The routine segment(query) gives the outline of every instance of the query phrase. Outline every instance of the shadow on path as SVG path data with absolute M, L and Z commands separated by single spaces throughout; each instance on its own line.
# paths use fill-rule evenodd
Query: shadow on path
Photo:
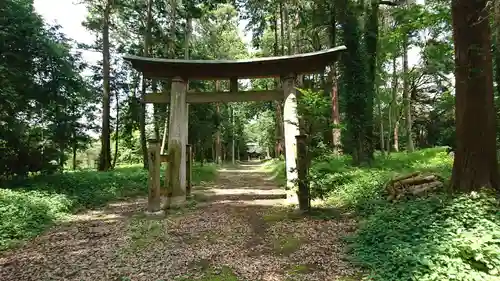
M 350 276 L 355 272 L 344 258 L 344 245 L 342 237 L 354 230 L 355 223 L 351 218 L 341 216 L 333 220 L 320 220 L 296 215 L 292 209 L 284 205 L 285 192 L 274 184 L 269 175 L 262 172 L 262 163 L 250 163 L 228 168 L 222 168 L 215 183 L 193 187 L 194 198 L 204 202 L 181 210 L 172 210 L 165 216 L 148 217 L 144 215 L 146 204 L 145 198 L 110 204 L 105 208 L 76 215 L 55 226 L 49 231 L 20 247 L 0 254 L 0 281 L 49 280 L 202 280 L 207 268 L 229 268 L 237 280 L 289 281 L 294 280 L 337 280 L 344 276 Z

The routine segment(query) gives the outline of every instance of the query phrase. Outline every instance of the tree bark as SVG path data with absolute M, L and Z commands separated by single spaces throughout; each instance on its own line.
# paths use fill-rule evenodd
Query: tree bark
M 455 111 L 457 144 L 451 182 L 452 189 L 458 191 L 466 191 L 477 190 L 483 187 L 498 189 L 498 170 L 496 144 L 496 126 L 494 102 L 493 96 L 492 59 L 490 48 L 490 37 L 491 33 L 488 16 L 487 0 L 454 0 L 452 4 L 453 35 L 455 48 L 456 109 Z
M 500 97 L 500 0 L 495 0 L 494 19 L 495 42 L 495 49 L 494 47 L 495 53 L 495 77 L 497 96 L 498 97 Z
M 143 168 L 147 170 L 149 161 L 148 158 L 148 152 L 146 136 L 146 128 L 145 130 L 146 122 L 146 104 L 141 102 L 141 107 L 140 118 L 139 122 L 140 128 L 140 136 L 141 148 L 143 156 Z M 149 52 L 152 22 L 152 8 L 153 0 L 148 0 L 146 20 L 146 29 L 144 37 L 144 49 L 143 54 L 146 58 L 149 54 Z M 145 97 L 147 86 L 145 79 L 143 75 L 141 91 L 141 101 Z
M 154 135 L 156 140 L 160 140 L 161 136 L 161 123 L 162 119 L 161 114 L 162 105 L 160 104 L 153 104 L 154 131 Z M 157 81 L 153 79 L 152 81 L 151 79 L 151 86 L 152 92 L 157 92 L 158 86 L 158 85 Z
M 283 3 L 284 21 L 286 29 L 287 50 L 287 54 L 290 55 L 292 54 L 292 47 L 291 28 L 289 14 L 289 9 L 288 5 L 285 0 Z
M 170 7 L 170 14 L 171 22 L 170 29 L 168 32 L 170 35 L 168 40 L 168 44 L 164 45 L 169 58 L 175 58 L 175 47 L 176 27 L 176 23 L 175 19 L 176 19 L 177 0 L 167 0 L 168 4 Z M 168 144 L 168 136 L 170 129 L 170 120 L 169 122 L 171 107 L 170 109 L 171 104 L 167 104 L 165 108 L 166 113 L 165 114 L 165 120 L 163 138 L 161 148 L 161 153 L 163 154 L 167 148 Z M 171 80 L 170 78 L 164 88 L 164 90 L 170 91 L 171 87 Z
M 115 148 L 112 166 L 113 170 L 115 168 L 117 161 L 119 145 L 119 101 L 119 96 L 118 91 L 115 92 L 116 108 L 116 119 L 115 138 Z
M 276 101 L 275 106 L 276 104 L 276 122 L 275 133 L 276 143 L 275 152 L 277 157 L 285 153 L 285 148 L 283 136 L 284 135 L 283 118 L 282 119 L 283 111 L 283 105 L 281 101 Z M 281 0 L 279 4 L 280 28 L 280 35 L 281 51 L 281 55 L 285 55 L 285 38 L 284 9 L 284 5 Z
M 376 94 L 377 102 L 377 106 L 379 118 L 380 118 L 379 123 L 379 135 L 380 145 L 380 149 L 383 154 L 385 154 L 385 149 L 384 130 L 384 120 L 382 112 L 382 108 L 381 101 L 379 94 L 379 91 L 376 91 L 375 96 Z
M 77 132 L 73 131 L 73 138 L 72 155 L 72 170 L 76 170 L 77 166 L 77 162 L 76 158 L 77 154 L 77 148 L 76 133 Z
M 496 85 L 496 95 L 495 104 L 498 109 L 500 98 L 500 0 L 494 0 L 494 26 L 493 28 L 495 36 L 494 35 L 495 40 L 494 47 L 495 72 L 494 77 Z M 497 140 L 500 140 L 500 136 L 497 130 Z M 497 112 L 497 119 L 500 118 L 500 112 Z
M 101 171 L 108 171 L 111 167 L 110 133 L 110 64 L 109 27 L 111 8 L 111 0 L 108 0 L 104 8 L 102 33 L 103 47 L 102 51 L 103 55 L 103 112 L 102 123 L 101 146 L 100 158 L 98 170 Z
M 368 66 L 367 105 L 367 109 L 366 113 L 368 117 L 368 121 L 365 128 L 366 142 L 369 160 L 371 161 L 373 158 L 375 140 L 374 135 L 374 100 L 376 95 L 377 81 L 377 51 L 379 28 L 379 21 L 378 17 L 379 11 L 379 0 L 371 0 L 370 7 L 367 13 L 367 24 L 365 24 L 365 38 L 368 57 Z
M 332 130 L 332 145 L 334 153 L 339 154 L 341 153 L 341 139 L 340 118 L 340 114 L 338 96 L 338 90 L 337 67 L 335 63 L 331 65 L 330 79 L 331 81 L 331 93 L 332 115 L 332 123 L 334 127 Z M 330 31 L 330 47 L 335 47 L 336 43 L 336 10 L 335 5 L 332 1 L 330 11 L 330 23 L 329 27 Z
M 408 58 L 408 39 L 406 35 L 403 41 L 403 97 L 405 116 L 405 126 L 406 142 L 406 146 L 407 152 L 414 152 L 414 147 L 412 135 L 412 126 L 411 105 L 411 101 L 409 85 L 409 81 Z
M 279 5 L 280 19 L 280 24 L 281 42 L 281 54 L 284 55 L 285 53 L 285 32 L 284 27 L 285 29 L 284 22 L 284 6 L 282 1 L 281 0 Z
M 393 67 L 392 72 L 392 100 L 390 106 L 391 106 L 390 113 L 392 116 L 391 120 L 394 122 L 394 127 L 391 127 L 393 134 L 393 148 L 395 152 L 399 152 L 399 114 L 397 100 L 398 85 L 397 64 L 397 54 L 394 54 L 392 64 Z
M 218 165 L 222 163 L 222 156 L 221 135 L 221 123 L 220 125 L 221 118 L 220 107 L 220 103 L 216 103 L 216 113 L 218 117 L 219 123 L 216 130 L 215 143 L 215 161 Z M 216 79 L 215 86 L 215 91 L 218 92 L 220 88 L 220 81 Z

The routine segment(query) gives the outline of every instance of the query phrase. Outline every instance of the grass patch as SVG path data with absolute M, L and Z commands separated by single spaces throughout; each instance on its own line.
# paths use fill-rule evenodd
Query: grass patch
M 291 221 L 301 219 L 307 217 L 316 220 L 327 220 L 338 219 L 343 216 L 343 212 L 336 208 L 331 208 L 326 207 L 320 208 L 311 208 L 310 213 L 304 214 L 292 207 L 275 207 L 266 211 L 262 216 L 262 218 L 265 222 L 270 224 L 283 221 Z
M 68 172 L 53 175 L 32 177 L 25 180 L 7 183 L 5 188 L 0 188 L 0 250 L 4 250 L 13 246 L 24 240 L 39 234 L 57 220 L 69 214 L 83 209 L 100 207 L 109 202 L 132 197 L 147 195 L 147 172 L 139 165 L 120 167 L 108 172 L 84 171 Z M 196 163 L 193 167 L 193 183 L 198 184 L 203 181 L 212 181 L 216 175 L 216 165 L 207 165 L 201 166 Z
M 162 220 L 139 217 L 135 217 L 130 223 L 128 229 L 128 234 L 130 242 L 125 252 L 134 252 L 138 250 L 142 250 L 146 248 L 152 244 L 166 236 L 166 228 Z
M 209 196 L 201 192 L 193 192 L 191 195 L 192 199 L 197 202 L 207 202 L 210 198 Z
M 302 216 L 292 208 L 282 207 L 273 207 L 268 210 L 262 215 L 262 219 L 267 223 L 273 223 L 281 221 L 290 220 L 295 220 L 301 218 Z
M 274 179 L 279 186 L 282 187 L 286 186 L 286 168 L 284 160 L 276 159 L 272 159 L 264 163 L 262 169 L 263 171 L 271 174 L 273 179 Z
M 394 204 L 380 204 L 372 215 L 366 216 L 357 234 L 350 239 L 352 247 L 352 255 L 355 261 L 369 270 L 372 280 L 479 280 L 500 280 L 500 215 L 498 204 L 491 194 L 477 194 L 473 195 L 462 195 L 455 197 L 439 196 Z
M 289 271 L 288 269 L 288 274 L 291 275 L 295 275 L 306 274 L 311 272 L 315 270 L 315 267 L 311 265 L 307 264 L 299 264 L 291 267 Z
M 330 208 L 327 207 L 323 208 L 311 208 L 310 212 L 307 215 L 312 218 L 318 220 L 327 220 L 340 219 L 343 215 L 342 211 L 336 208 Z
M 343 277 L 339 277 L 338 281 L 358 281 L 363 280 L 363 277 L 361 276 L 345 276 Z
M 288 235 L 288 236 L 273 240 L 273 252 L 279 255 L 289 255 L 298 250 L 302 243 L 301 239 L 298 238 L 292 235 Z
M 229 267 L 224 266 L 220 268 L 208 268 L 204 270 L 203 276 L 198 278 L 186 277 L 177 280 L 180 281 L 190 281 L 194 280 L 199 281 L 238 281 L 239 279 Z

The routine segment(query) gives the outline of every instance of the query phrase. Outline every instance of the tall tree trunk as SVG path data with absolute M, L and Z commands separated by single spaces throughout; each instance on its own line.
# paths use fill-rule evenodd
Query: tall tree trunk
M 282 1 L 281 0 L 279 5 L 280 17 L 280 23 L 281 41 L 281 55 L 284 55 L 285 53 L 285 39 L 284 20 L 284 5 Z
M 392 115 L 390 111 L 391 109 L 390 107 L 387 115 L 388 121 L 387 127 L 388 129 L 388 134 L 386 138 L 385 139 L 385 147 L 388 155 L 389 154 L 391 153 L 391 138 L 392 120 Z
M 235 143 L 236 145 L 235 138 L 235 129 L 234 110 L 233 106 L 230 105 L 231 122 L 232 126 L 232 137 L 231 152 L 232 162 L 233 166 L 236 162 L 235 152 Z
M 218 117 L 219 123 L 217 127 L 215 139 L 215 161 L 218 165 L 222 163 L 222 156 L 221 135 L 221 128 L 220 119 L 221 121 L 220 103 L 216 103 L 216 113 Z M 215 90 L 217 93 L 220 89 L 220 81 L 216 79 Z
M 500 103 L 500 0 L 494 0 L 494 24 L 493 28 L 495 41 L 494 42 L 494 56 L 495 64 L 494 62 L 495 68 L 494 78 L 496 85 L 496 95 L 495 104 L 498 111 Z M 500 131 L 497 130 L 497 140 L 500 140 Z M 500 117 L 500 112 L 497 111 L 497 121 Z
M 116 119 L 115 138 L 115 148 L 112 166 L 113 170 L 115 167 L 117 162 L 119 146 L 119 124 L 120 126 L 119 119 L 119 111 L 120 107 L 119 102 L 119 96 L 118 91 L 115 92 L 116 108 Z
M 393 136 L 394 140 L 393 147 L 396 152 L 400 151 L 399 150 L 399 125 L 400 119 L 399 117 L 396 121 L 395 119 L 394 125 Z
M 452 4 L 453 35 L 455 48 L 455 54 L 456 108 L 455 112 L 456 124 L 456 136 L 457 144 L 452 174 L 451 184 L 452 190 L 466 191 L 475 190 L 485 187 L 499 190 L 498 179 L 499 179 L 496 146 L 496 125 L 493 93 L 492 64 L 492 58 L 490 48 L 490 39 L 491 31 L 489 26 L 487 0 L 454 0 Z
M 190 57 L 190 44 L 192 28 L 192 18 L 190 13 L 189 10 L 186 14 L 186 21 L 184 49 L 184 59 L 188 60 Z M 186 103 L 186 117 L 185 121 L 186 133 L 186 144 L 189 144 L 189 105 L 190 104 Z M 189 91 L 189 81 L 187 81 L 186 87 L 186 91 Z M 189 5 L 192 2 L 188 2 Z
M 76 133 L 74 129 L 73 133 L 73 137 L 72 154 L 72 170 L 76 170 L 77 166 L 77 162 L 76 158 L 77 154 L 77 146 L 78 144 L 76 140 Z
M 378 90 L 377 89 L 375 94 L 377 99 L 377 106 L 379 118 L 380 118 L 379 123 L 379 129 L 380 149 L 383 155 L 384 153 L 385 155 L 385 149 L 384 130 L 384 120 L 382 112 L 382 108 L 380 96 L 379 97 L 380 94 Z
M 98 170 L 103 171 L 108 171 L 111 167 L 110 133 L 110 64 L 109 27 L 111 8 L 111 0 L 107 0 L 104 10 L 102 32 L 103 47 L 102 51 L 103 55 L 103 110 L 102 123 L 101 146 L 100 158 Z
M 405 118 L 405 124 L 406 146 L 407 152 L 414 152 L 414 147 L 412 133 L 412 124 L 411 105 L 411 101 L 409 80 L 408 57 L 408 39 L 406 35 L 403 41 L 403 95 Z
M 143 156 L 143 166 L 146 170 L 148 167 L 148 155 L 146 137 L 146 104 L 141 102 L 141 107 L 140 118 L 139 122 L 140 128 L 140 136 L 141 148 Z M 144 37 L 144 49 L 143 54 L 145 57 L 149 56 L 149 51 L 151 38 L 152 16 L 152 10 L 153 0 L 148 0 L 147 8 L 146 23 L 146 29 Z M 142 81 L 141 96 L 141 100 L 143 100 L 145 96 L 147 87 L 146 80 L 144 75 Z
M 391 106 L 390 113 L 392 117 L 391 119 L 394 123 L 394 127 L 391 127 L 393 134 L 393 147 L 394 151 L 399 152 L 399 113 L 397 101 L 398 84 L 397 65 L 397 54 L 393 54 L 392 68 L 392 100 L 390 106 Z
M 141 102 L 140 105 L 139 124 L 141 149 L 143 158 L 143 167 L 144 169 L 148 169 L 148 165 L 146 135 L 146 104 Z M 142 80 L 141 93 L 141 100 L 144 98 L 146 90 L 146 84 L 144 76 Z
M 365 125 L 366 142 L 369 161 L 373 158 L 375 138 L 374 137 L 374 101 L 376 94 L 377 81 L 376 77 L 377 65 L 377 53 L 378 37 L 379 29 L 378 31 L 379 21 L 378 17 L 379 9 L 379 0 L 371 0 L 370 7 L 367 13 L 367 20 L 365 26 L 365 38 L 368 57 L 368 68 L 367 103 L 367 108 L 366 113 L 368 117 L 366 127 Z
M 169 58 L 175 58 L 175 48 L 176 26 L 176 18 L 177 0 L 167 0 L 168 4 L 170 7 L 170 15 L 166 15 L 171 17 L 171 23 L 169 32 L 170 36 L 169 35 L 168 43 L 165 48 Z M 170 116 L 170 104 L 167 104 L 165 108 L 165 119 L 164 130 L 161 148 L 161 154 L 165 153 L 168 143 L 168 135 L 170 123 L 169 120 Z M 171 91 L 171 80 L 168 80 L 168 83 L 165 84 L 164 91 Z
M 184 57 L 185 59 L 189 59 L 190 49 L 189 49 L 191 37 L 192 25 L 192 18 L 188 15 L 186 19 L 185 41 L 184 51 L 185 51 Z
M 153 109 L 154 129 L 154 135 L 156 140 L 160 140 L 161 136 L 161 123 L 162 119 L 161 114 L 162 116 L 161 109 L 164 107 L 160 104 L 153 104 Z M 158 85 L 157 81 L 153 79 L 151 82 L 151 88 L 153 93 L 156 93 L 158 89 Z
M 290 55 L 292 54 L 292 47 L 291 28 L 289 13 L 289 10 L 288 3 L 286 3 L 286 0 L 283 1 L 284 23 L 286 28 L 286 32 L 287 50 L 287 54 Z
M 275 122 L 275 157 L 280 157 L 278 156 L 284 153 L 284 144 L 283 135 L 284 131 L 282 114 L 283 110 L 282 111 L 283 106 L 282 101 L 276 101 L 275 104 L 276 111 Z M 283 4 L 284 3 L 280 2 L 279 7 L 280 24 L 281 40 L 281 55 L 284 55 L 284 35 L 283 12 Z M 277 16 L 275 16 L 275 30 L 274 34 L 275 38 L 275 42 L 274 55 L 277 56 L 279 55 L 278 38 L 278 31 Z M 278 88 L 280 84 L 280 80 L 277 78 L 275 81 L 275 86 Z
M 341 153 L 341 138 L 340 119 L 340 115 L 338 95 L 338 86 L 337 67 L 335 63 L 331 65 L 330 79 L 331 81 L 331 90 L 332 118 L 332 123 L 334 127 L 332 130 L 332 144 L 334 153 L 339 154 Z M 330 21 L 329 25 L 330 37 L 330 47 L 335 47 L 337 38 L 336 33 L 336 8 L 333 0 L 330 6 Z
M 496 85 L 497 97 L 500 97 L 500 0 L 495 0 L 494 19 L 495 42 L 495 57 L 494 55 L 495 61 L 495 81 Z

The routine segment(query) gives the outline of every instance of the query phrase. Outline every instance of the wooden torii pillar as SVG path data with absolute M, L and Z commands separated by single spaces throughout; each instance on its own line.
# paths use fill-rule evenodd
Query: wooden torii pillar
M 295 81 L 297 75 L 313 73 L 322 73 L 325 68 L 337 60 L 340 52 L 346 50 L 345 45 L 330 49 L 311 53 L 288 56 L 242 60 L 227 60 L 215 61 L 160 59 L 125 55 L 124 59 L 130 61 L 135 69 L 142 72 L 146 78 L 161 79 L 172 78 L 171 92 L 154 93 L 146 95 L 143 102 L 154 103 L 170 103 L 170 115 L 168 141 L 168 167 L 166 175 L 169 179 L 167 189 L 167 207 L 175 207 L 183 205 L 186 199 L 186 148 L 188 136 L 188 103 L 232 102 L 284 100 L 284 111 L 283 109 L 287 187 L 293 189 L 297 184 L 298 175 L 297 170 L 297 137 L 300 133 L 297 112 Z M 237 91 L 237 79 L 265 78 L 282 77 L 283 81 L 283 89 L 260 91 Z M 209 80 L 230 80 L 230 91 L 206 93 L 200 92 L 186 93 L 188 79 Z M 289 192 L 289 199 L 297 204 L 297 195 L 293 192 Z M 157 180 L 152 178 L 151 183 L 157 183 Z M 149 172 L 160 173 L 155 169 Z
M 287 190 L 293 190 L 293 188 L 296 184 L 297 176 L 297 167 L 296 163 L 297 155 L 297 147 L 296 136 L 300 134 L 298 117 L 297 112 L 297 98 L 295 84 L 296 74 L 289 74 L 283 78 L 283 91 L 284 97 L 283 116 L 284 128 L 285 150 L 286 181 Z M 288 192 L 287 197 L 288 201 L 292 203 L 297 201 L 296 194 L 293 192 Z
M 170 100 L 170 110 L 168 144 L 168 162 L 166 175 L 168 179 L 166 208 L 183 206 L 186 199 L 186 148 L 188 136 L 188 120 L 187 105 L 186 101 L 187 79 L 180 77 L 175 77 L 172 81 Z

